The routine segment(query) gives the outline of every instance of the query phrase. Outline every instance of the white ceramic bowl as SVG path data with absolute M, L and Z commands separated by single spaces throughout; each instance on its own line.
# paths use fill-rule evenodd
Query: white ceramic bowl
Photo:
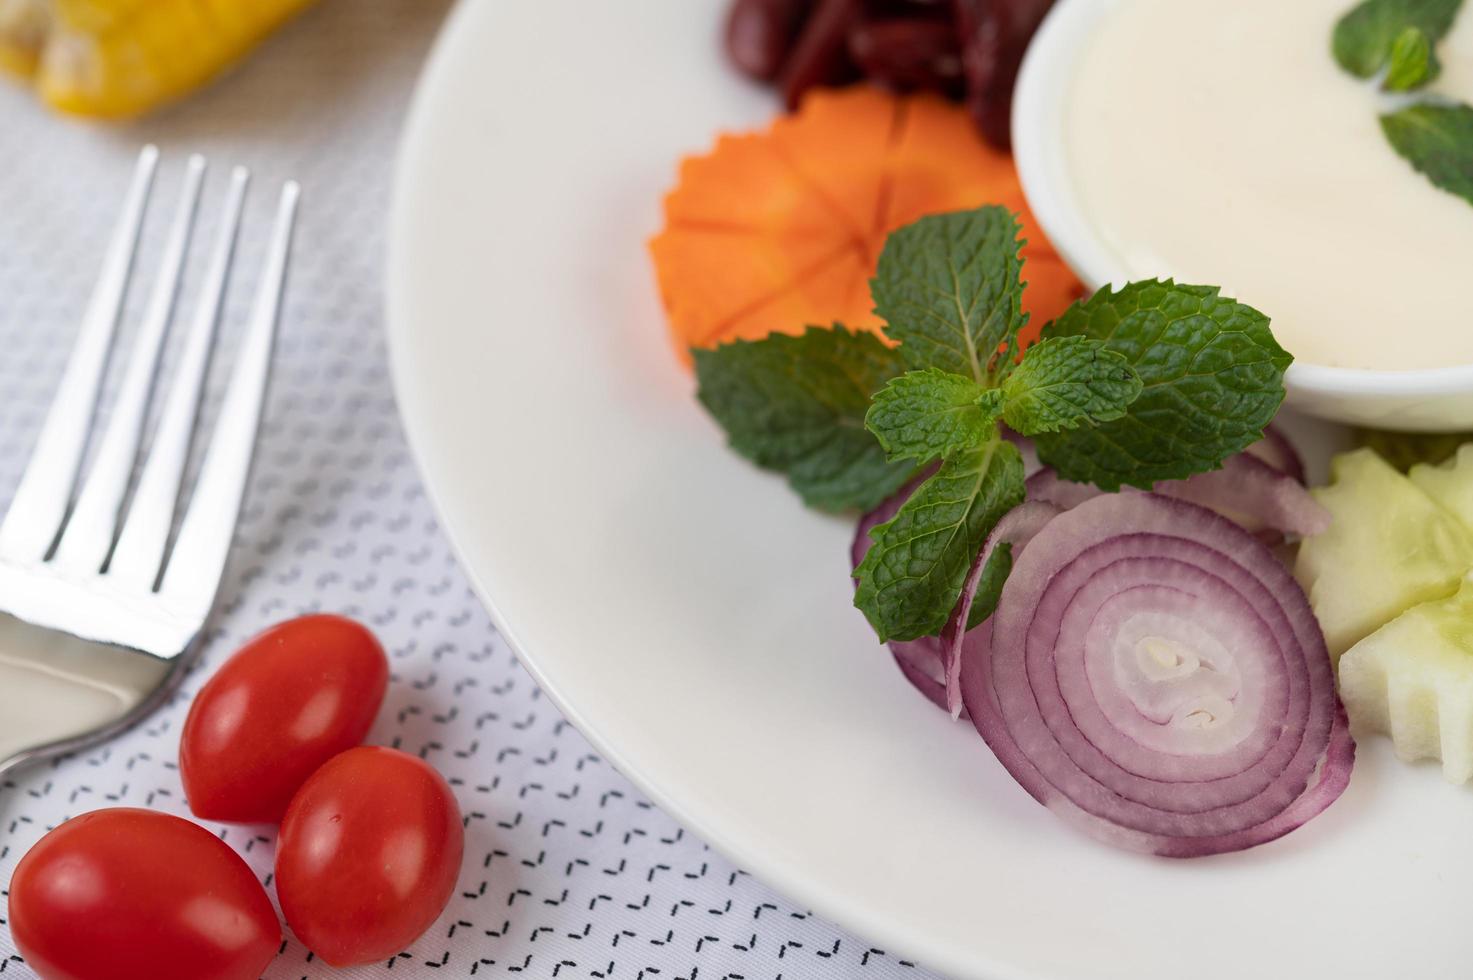
M 1015 159 L 1027 200 L 1043 231 L 1076 274 L 1091 288 L 1128 281 L 1123 265 L 1096 233 L 1078 205 L 1067 163 L 1062 109 L 1082 47 L 1101 19 L 1126 0 L 1059 0 L 1042 24 L 1023 61 L 1016 88 L 1012 132 Z M 1449 431 L 1473 429 L 1473 365 L 1406 371 L 1361 370 L 1294 362 L 1286 376 L 1287 401 L 1296 409 L 1333 421 L 1396 430 Z

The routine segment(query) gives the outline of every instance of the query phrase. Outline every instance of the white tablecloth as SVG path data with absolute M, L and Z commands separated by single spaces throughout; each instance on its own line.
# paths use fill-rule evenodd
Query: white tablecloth
M 925 977 L 924 971 L 795 907 L 723 860 L 656 808 L 596 754 L 541 694 L 494 631 L 450 553 L 408 454 L 390 388 L 381 320 L 384 226 L 396 137 L 414 78 L 447 5 L 441 0 L 327 0 L 273 39 L 254 59 L 205 93 L 142 123 L 119 128 L 76 124 L 45 113 L 17 86 L 0 85 L 0 503 L 8 501 L 65 358 L 137 148 L 153 140 L 166 152 L 140 273 L 148 276 L 186 152 L 202 151 L 216 164 L 195 241 L 207 243 L 228 163 L 245 163 L 256 176 L 214 380 L 216 390 L 256 274 L 275 189 L 288 176 L 303 182 L 304 200 L 273 386 L 255 474 L 223 593 L 202 659 L 171 703 L 134 730 L 87 752 L 17 772 L 0 781 L 0 884 L 42 833 L 74 814 L 111 805 L 144 806 L 188 816 L 176 769 L 178 731 L 192 694 L 240 641 L 272 622 L 317 609 L 345 613 L 370 624 L 391 654 L 392 683 L 370 740 L 423 755 L 451 780 L 467 820 L 466 856 L 456 894 L 444 914 L 414 946 L 386 964 L 339 972 L 318 963 L 289 933 L 269 977 L 490 976 L 683 980 Z M 270 888 L 274 828 L 206 824 L 239 851 Z M 0 923 L 0 976 L 31 976 Z

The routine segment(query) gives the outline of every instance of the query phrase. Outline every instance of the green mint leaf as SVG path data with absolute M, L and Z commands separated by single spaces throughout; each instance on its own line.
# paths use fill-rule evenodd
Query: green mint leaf
M 1044 331 L 1046 337 L 1085 336 L 1102 342 L 1108 350 L 1121 354 L 1140 377 L 1141 391 L 1121 418 L 1035 438 L 1040 459 L 1068 480 L 1093 483 L 1112 492 L 1125 483 L 1148 490 L 1155 481 L 1182 478 L 1218 467 L 1223 459 L 1257 440 L 1284 398 L 1283 373 L 1293 359 L 1274 340 L 1267 317 L 1250 307 L 1219 295 L 1218 288 L 1149 280 L 1129 284 L 1117 291 L 1105 288 L 1072 306 Z
M 1435 185 L 1473 203 L 1473 109 L 1466 105 L 1450 105 L 1422 103 L 1380 117 L 1382 129 L 1394 149 Z
M 1336 24 L 1332 37 L 1332 54 L 1343 69 L 1358 77 L 1369 78 L 1377 74 L 1387 63 L 1398 38 L 1409 26 L 1418 29 L 1430 45 L 1440 40 L 1451 27 L 1462 0 L 1364 0 L 1341 18 Z M 1429 59 L 1429 80 L 1436 72 L 1434 60 Z
M 968 617 L 967 630 L 973 629 L 989 618 L 995 612 L 1004 585 L 1012 568 L 1012 543 L 1005 541 L 995 546 L 984 568 Z
M 996 437 L 983 446 L 953 455 L 908 498 L 893 520 L 872 530 L 873 544 L 855 573 L 859 580 L 854 604 L 863 611 L 882 641 L 911 639 L 940 633 L 957 602 L 967 574 L 987 536 L 1001 516 L 1024 499 L 1023 462 L 1015 445 Z
M 995 205 L 974 210 L 927 216 L 892 233 L 886 240 L 871 287 L 877 313 L 887 322 L 886 333 L 901 344 L 900 353 L 909 367 L 919 369 L 931 367 L 989 385 L 1010 368 L 1012 357 L 998 355 L 1001 346 L 1012 341 L 1027 319 L 1020 306 L 1022 292 L 1019 223 L 1009 210 Z
M 992 389 L 986 389 L 969 378 L 932 368 L 907 373 L 895 378 L 876 394 L 865 418 L 865 423 L 892 460 L 913 459 L 923 463 L 953 455 L 957 451 L 979 446 L 994 435 L 998 409 Z
M 1387 72 L 1382 82 L 1383 88 L 1389 91 L 1399 92 L 1412 90 L 1428 82 L 1439 73 L 1440 67 L 1427 35 L 1415 26 L 1409 26 L 1395 38 L 1389 54 Z
M 1002 389 L 994 387 L 982 390 L 977 399 L 977 406 L 994 421 L 1001 418 L 1004 406 L 1005 396 Z
M 1104 422 L 1121 418 L 1142 389 L 1142 381 L 1123 354 L 1107 349 L 1101 341 L 1082 336 L 1054 336 L 1030 347 L 1017 369 L 1005 380 L 1002 389 L 1005 399 L 1003 417 L 1008 426 L 1027 437 L 1075 427 L 1087 421 Z
M 864 416 L 874 392 L 903 369 L 897 353 L 870 332 L 852 332 L 836 325 L 832 330 L 812 328 L 800 336 L 774 334 L 760 341 L 739 341 L 708 350 L 693 349 L 699 399 L 726 432 L 732 449 L 761 466 L 783 472 L 807 505 L 831 511 L 874 508 L 915 474 L 914 464 L 889 462 L 876 438 L 864 428 Z

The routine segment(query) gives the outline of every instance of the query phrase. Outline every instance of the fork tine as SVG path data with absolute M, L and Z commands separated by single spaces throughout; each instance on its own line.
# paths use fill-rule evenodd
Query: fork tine
M 235 167 L 217 237 L 180 362 L 118 541 L 107 568 L 112 579 L 149 591 L 157 581 L 188 457 L 228 278 L 249 174 L 244 168 Z
M 231 379 L 192 498 L 164 572 L 160 592 L 182 610 L 207 615 L 219 585 L 249 475 L 270 370 L 274 336 L 284 290 L 295 212 L 301 188 L 293 180 L 283 186 L 265 265 Z
M 124 298 L 158 155 L 157 148 L 148 144 L 140 154 L 119 222 L 113 233 L 73 349 L 31 457 L 0 531 L 0 557 L 20 564 L 41 561 L 47 556 L 63 523 L 77 477 Z
M 159 359 L 171 321 L 197 207 L 205 166 L 204 158 L 196 153 L 189 158 L 184 185 L 167 241 L 161 268 L 128 363 L 127 371 L 95 459 L 64 529 L 53 560 L 57 565 L 81 572 L 97 572 L 103 566 L 110 548 L 157 379 Z

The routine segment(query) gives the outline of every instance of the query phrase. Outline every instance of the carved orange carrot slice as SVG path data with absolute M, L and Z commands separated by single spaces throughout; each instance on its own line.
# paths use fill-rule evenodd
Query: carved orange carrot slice
M 873 313 L 868 284 L 887 233 L 928 214 L 998 203 L 1020 213 L 1026 238 L 1023 307 L 1031 313 L 1030 334 L 1082 294 L 1082 287 L 1042 236 L 1028 210 L 1010 157 L 983 143 L 965 110 L 929 94 L 899 96 L 864 86 L 811 92 L 797 113 L 777 119 L 765 132 L 721 136 L 710 153 L 682 160 L 677 186 L 665 198 L 665 227 L 649 244 L 676 348 L 688 360 L 688 349 L 841 322 L 853 328 L 878 329 L 881 323 Z

